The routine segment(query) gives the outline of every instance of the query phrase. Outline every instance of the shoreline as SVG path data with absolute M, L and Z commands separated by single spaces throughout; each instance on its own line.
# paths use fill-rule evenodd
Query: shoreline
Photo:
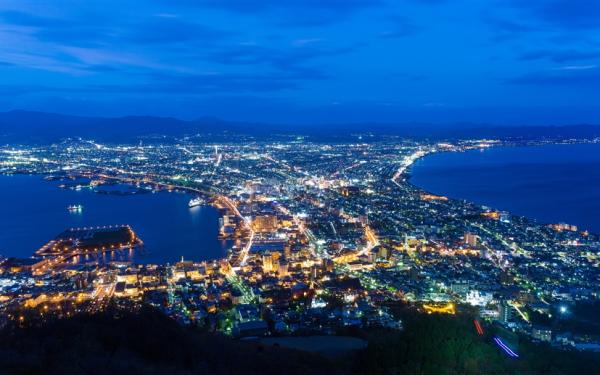
M 526 214 L 520 214 L 516 213 L 512 210 L 496 208 L 493 204 L 480 203 L 468 198 L 459 198 L 448 195 L 444 192 L 435 193 L 424 187 L 418 185 L 413 182 L 413 176 L 412 171 L 417 161 L 424 159 L 432 154 L 443 153 L 451 153 L 475 151 L 480 148 L 475 147 L 461 150 L 453 149 L 438 150 L 428 152 L 417 158 L 408 166 L 404 170 L 401 176 L 403 182 L 411 188 L 420 193 L 445 197 L 451 201 L 465 202 L 478 207 L 483 210 L 488 209 L 506 212 L 511 216 L 522 218 L 540 225 L 546 226 L 566 223 L 563 219 L 557 222 L 549 221 Z M 555 146 L 568 146 L 581 145 L 600 144 L 599 140 L 584 140 L 575 142 L 540 142 L 528 144 L 516 144 L 512 143 L 504 144 L 496 144 L 485 148 L 484 151 L 488 149 L 501 149 L 516 148 L 531 149 L 532 147 Z M 599 231 L 578 228 L 578 232 L 586 232 L 595 234 Z M 579 224 L 578 227 L 583 226 L 587 224 Z
M 49 182 L 43 178 L 52 174 L 50 173 L 1 173 L 0 177 L 10 178 L 11 177 L 32 179 L 27 181 L 33 182 L 48 186 L 52 191 L 56 190 L 60 195 L 60 191 L 64 191 L 69 194 L 73 195 L 74 199 L 66 199 L 70 202 L 91 199 L 93 204 L 97 199 L 112 198 L 109 204 L 115 204 L 113 199 L 117 198 L 134 197 L 138 196 L 143 197 L 153 196 L 156 194 L 105 194 L 85 189 L 85 195 L 89 194 L 92 198 L 77 198 L 77 192 L 72 189 L 62 189 L 53 183 L 47 184 Z M 86 225 L 77 223 L 66 223 L 64 227 L 57 227 L 55 231 L 48 236 L 38 235 L 36 243 L 31 246 L 26 246 L 30 241 L 19 247 L 20 251 L 7 251 L 11 248 L 10 244 L 20 241 L 19 236 L 6 236 L 8 243 L 2 250 L 6 248 L 7 252 L 3 254 L 6 258 L 34 258 L 39 257 L 38 250 L 50 241 L 57 235 L 68 229 Z M 159 241 L 157 243 L 155 236 L 150 236 L 155 239 L 149 245 L 154 249 L 149 253 L 147 250 L 148 242 L 148 238 L 142 234 L 142 241 L 146 242 L 146 252 L 142 253 L 137 252 L 133 258 L 125 260 L 123 259 L 116 259 L 113 261 L 122 262 L 130 262 L 134 264 L 147 265 L 174 263 L 178 261 L 179 256 L 175 257 L 171 260 L 155 260 L 152 258 L 168 258 L 170 253 L 176 254 L 178 250 L 172 251 L 163 243 Z M 185 187 L 168 190 L 165 184 L 154 184 L 157 188 L 158 193 L 165 193 L 172 192 L 183 196 L 172 202 L 175 206 L 174 210 L 181 211 L 185 217 L 185 212 L 189 211 L 188 199 L 198 195 L 189 188 Z M 218 248 L 208 247 L 208 252 L 204 253 L 204 249 L 200 254 L 202 256 L 194 255 L 198 262 L 206 262 L 223 259 L 227 254 L 231 246 L 230 240 L 218 239 L 215 231 L 214 241 L 218 243 Z M 116 221 L 127 223 L 123 225 L 132 226 L 138 232 L 157 232 L 153 228 L 155 220 L 142 220 L 142 226 L 138 220 L 133 222 L 129 221 L 131 215 L 125 215 L 125 219 L 121 218 Z M 90 211 L 91 215 L 85 223 L 92 224 L 87 226 L 109 226 L 114 225 L 115 220 L 104 220 L 104 213 L 97 214 Z M 192 256 L 190 252 L 186 249 L 190 247 L 197 247 L 203 250 L 205 242 L 190 242 L 181 248 L 185 257 Z M 212 209 L 209 212 L 215 212 L 217 216 L 216 221 L 218 224 L 219 209 L 216 205 L 208 203 L 202 206 Z M 126 185 L 135 186 L 135 184 L 129 181 L 118 181 Z M 99 251 L 97 254 L 110 252 L 107 248 L 105 252 Z M 181 200 L 185 200 L 180 206 L 178 202 Z M 135 246 L 136 251 L 143 247 Z M 148 259 L 148 255 L 153 253 L 155 254 Z M 48 194 L 45 188 L 42 194 Z M 216 250 L 219 254 L 211 254 Z M 201 230 L 204 231 L 204 226 L 200 226 Z M 185 229 L 178 229 L 178 233 Z M 49 232 L 53 229 L 49 229 L 44 232 Z M 93 198 L 93 196 L 97 196 L 102 198 Z M 172 194 L 164 194 L 165 197 Z M 115 248 L 110 251 L 119 250 Z M 118 206 L 122 203 L 116 203 Z M 83 202 L 87 206 L 87 202 Z M 61 201 L 65 199 L 58 199 Z

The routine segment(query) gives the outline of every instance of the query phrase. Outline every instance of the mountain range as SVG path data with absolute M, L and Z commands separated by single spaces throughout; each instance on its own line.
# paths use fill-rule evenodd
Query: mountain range
M 301 135 L 311 137 L 316 140 L 335 139 L 368 135 L 375 136 L 392 135 L 410 138 L 441 140 L 445 139 L 490 138 L 511 138 L 528 139 L 551 138 L 585 138 L 600 137 L 600 125 L 581 124 L 558 126 L 506 126 L 470 123 L 439 124 L 419 123 L 386 123 L 314 124 L 292 125 L 226 121 L 215 118 L 207 117 L 194 120 L 184 120 L 168 117 L 136 116 L 114 117 L 86 117 L 31 111 L 15 110 L 0 113 L 0 144 L 17 142 L 38 143 L 53 142 L 66 138 L 78 137 L 94 139 L 109 142 L 128 142 L 144 138 L 173 138 L 198 134 L 220 138 L 234 134 L 260 137 Z

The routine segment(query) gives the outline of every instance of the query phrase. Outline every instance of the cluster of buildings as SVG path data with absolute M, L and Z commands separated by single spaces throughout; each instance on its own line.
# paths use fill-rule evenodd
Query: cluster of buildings
M 42 315 L 49 313 L 66 315 L 101 308 L 111 301 L 132 305 L 151 304 L 184 324 L 193 324 L 239 336 L 304 332 L 333 332 L 345 326 L 401 328 L 401 323 L 385 306 L 394 301 L 409 303 L 426 313 L 454 314 L 466 305 L 475 310 L 481 319 L 535 339 L 560 346 L 594 349 L 599 337 L 566 329 L 565 321 L 579 318 L 575 312 L 599 301 L 600 237 L 567 224 L 549 225 L 489 208 L 424 192 L 407 181 L 411 163 L 430 153 L 489 147 L 499 142 L 469 141 L 452 143 L 421 143 L 395 138 L 347 141 L 329 144 L 315 143 L 296 138 L 268 141 L 246 140 L 215 145 L 203 143 L 192 137 L 172 143 L 141 145 L 102 145 L 86 141 L 72 141 L 45 147 L 0 147 L 0 173 L 41 173 L 62 176 L 86 176 L 93 182 L 115 180 L 141 185 L 183 190 L 208 196 L 212 205 L 220 209 L 219 237 L 234 241 L 224 260 L 206 262 L 182 261 L 161 265 L 61 263 L 52 266 L 48 272 L 36 273 L 33 265 L 7 260 L 0 266 L 0 311 L 9 319 L 25 319 L 23 306 Z

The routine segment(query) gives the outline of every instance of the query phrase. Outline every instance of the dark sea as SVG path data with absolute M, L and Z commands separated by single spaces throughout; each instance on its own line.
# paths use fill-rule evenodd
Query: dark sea
M 37 249 L 63 231 L 72 227 L 96 226 L 129 224 L 145 244 L 143 248 L 130 251 L 118 251 L 101 255 L 99 260 L 131 260 L 138 264 L 177 262 L 183 257 L 187 260 L 209 260 L 222 258 L 232 243 L 217 239 L 219 224 L 219 213 L 215 208 L 208 206 L 188 207 L 188 201 L 193 197 L 189 194 L 166 191 L 133 195 L 99 194 L 87 189 L 77 191 L 57 187 L 63 182 L 43 180 L 42 176 L 18 175 L 10 176 L 0 175 L 0 255 L 6 256 L 25 257 L 31 256 Z M 80 204 L 84 207 L 80 213 L 72 213 L 67 210 L 67 206 Z M 120 189 L 126 192 L 132 188 L 127 186 L 117 187 L 112 186 L 105 190 Z
M 536 219 L 543 223 L 554 223 L 565 222 L 596 233 L 600 233 L 600 144 L 576 144 L 574 145 L 550 145 L 526 147 L 501 147 L 484 150 L 473 150 L 461 153 L 439 153 L 426 156 L 415 163 L 411 170 L 411 183 L 430 192 L 459 199 L 464 199 L 483 205 Z

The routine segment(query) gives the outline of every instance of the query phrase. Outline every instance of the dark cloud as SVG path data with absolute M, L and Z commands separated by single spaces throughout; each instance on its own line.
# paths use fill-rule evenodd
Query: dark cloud
M 335 105 L 335 116 L 344 116 L 348 107 L 367 118 L 397 105 L 418 106 L 430 102 L 430 106 L 493 103 L 510 107 L 528 100 L 547 107 L 560 106 L 563 92 L 572 103 L 592 103 L 594 95 L 588 93 L 598 86 L 600 28 L 596 29 L 600 0 L 495 0 L 486 2 L 447 0 L 156 0 L 144 2 L 137 0 L 62 0 L 48 3 L 35 0 L 10 0 L 10 6 L 22 11 L 0 11 L 0 66 L 10 87 L 0 88 L 0 101 L 23 104 L 59 98 L 81 99 L 90 103 L 102 102 L 113 110 L 130 111 L 124 103 L 136 102 L 142 112 L 146 106 L 158 111 L 168 105 L 174 111 L 197 112 L 192 100 L 183 105 L 179 98 L 262 97 L 310 106 L 332 103 L 354 103 L 367 99 L 384 105 L 369 104 L 363 107 Z M 270 102 L 258 111 L 246 103 L 247 113 L 262 117 L 272 106 Z M 534 65 L 537 72 L 518 75 Z M 226 114 L 231 112 L 229 103 L 221 107 Z M 143 101 L 152 96 L 154 105 Z M 495 40 L 505 43 L 489 43 L 490 36 Z M 320 113 L 331 113 L 329 106 Z M 505 95 L 511 89 L 515 95 Z
M 569 49 L 570 50 L 536 50 L 523 53 L 519 56 L 519 59 L 524 61 L 546 59 L 558 63 L 563 63 L 575 61 L 582 61 L 600 58 L 600 50 L 593 50 L 585 51 Z
M 48 27 L 60 27 L 64 26 L 65 22 L 63 20 L 45 17 L 17 11 L 0 11 L 0 20 L 4 23 L 18 26 L 47 28 Z
M 541 22 L 554 26 L 567 29 L 596 29 L 600 28 L 600 1 L 594 0 L 514 0 L 510 3 L 517 9 Z
M 85 22 L 78 20 L 66 18 L 58 18 L 42 16 L 22 12 L 10 11 L 0 12 L 0 19 L 6 25 L 25 27 L 33 29 L 32 34 L 41 41 L 50 42 L 55 42 L 67 45 L 76 46 L 83 46 L 87 47 L 99 45 L 101 41 L 111 35 L 110 29 L 103 26 L 101 20 L 94 20 L 94 22 Z
M 161 72 L 151 72 L 141 73 L 130 73 L 131 77 L 142 78 L 141 82 L 124 84 L 116 83 L 97 84 L 95 83 L 81 84 L 77 86 L 11 85 L 0 86 L 0 95 L 7 93 L 20 94 L 26 94 L 44 92 L 49 92 L 101 94 L 172 94 L 195 95 L 231 94 L 278 92 L 284 90 L 294 90 L 298 88 L 301 81 L 298 76 L 281 74 L 180 74 Z
M 267 65 L 279 71 L 286 72 L 303 79 L 321 79 L 327 76 L 315 68 L 305 65 L 315 59 L 331 56 L 336 56 L 352 52 L 362 46 L 362 44 L 356 44 L 351 46 L 336 48 L 327 48 L 311 45 L 320 43 L 318 41 L 307 45 L 294 46 L 280 49 L 256 45 L 245 45 L 229 46 L 222 50 L 211 54 L 208 58 L 211 61 L 226 65 Z
M 265 92 L 273 92 L 299 88 L 295 78 L 283 75 L 230 74 L 179 74 L 153 73 L 148 76 L 148 83 L 123 85 L 117 84 L 95 85 L 87 85 L 78 90 L 82 92 L 125 93 L 156 94 L 155 93 L 196 95 L 215 94 Z
M 589 66 L 571 66 L 556 70 L 531 73 L 510 79 L 508 82 L 512 84 L 521 85 L 552 86 L 563 86 L 573 88 L 589 88 L 600 89 L 600 70 L 595 66 L 591 65 Z
M 189 21 L 182 17 L 172 17 L 150 16 L 134 19 L 114 20 L 110 22 L 96 18 L 91 21 L 85 21 L 80 18 L 56 18 L 42 17 L 21 12 L 1 12 L 0 19 L 7 24 L 33 28 L 33 35 L 41 41 L 73 46 L 91 48 L 107 46 L 118 46 L 124 43 L 147 44 L 162 44 L 192 42 L 198 41 L 207 42 L 217 41 L 233 35 L 233 32 L 217 30 L 198 23 Z
M 320 69 L 311 65 L 316 59 L 350 53 L 362 45 L 358 43 L 343 47 L 331 47 L 319 39 L 300 39 L 286 45 L 279 41 L 278 45 L 234 44 L 227 40 L 239 34 L 218 30 L 173 14 L 159 14 L 132 19 L 117 19 L 108 26 L 102 21 L 83 22 L 74 17 L 63 19 L 33 16 L 25 13 L 5 12 L 0 15 L 6 23 L 31 28 L 28 34 L 49 45 L 69 46 L 81 48 L 66 51 L 54 50 L 52 57 L 73 71 L 105 74 L 118 72 L 134 75 L 145 74 L 153 68 L 143 66 L 145 60 L 141 58 L 118 57 L 117 53 L 135 48 L 152 48 L 178 44 L 172 48 L 157 50 L 165 61 L 177 57 L 176 64 L 188 65 L 187 70 L 194 71 L 189 64 L 208 63 L 232 66 L 264 66 L 270 69 L 261 77 L 250 75 L 200 75 L 190 78 L 191 90 L 212 86 L 219 90 L 238 89 L 243 91 L 249 88 L 258 91 L 278 90 L 297 87 L 298 81 L 323 79 L 329 76 Z M 178 87 L 186 91 L 182 85 L 174 85 L 171 79 L 169 83 L 151 81 L 147 90 L 174 90 Z M 139 71 L 132 70 L 126 65 L 139 65 Z M 222 80 L 221 85 L 217 85 L 217 80 Z
M 233 35 L 233 32 L 217 30 L 195 22 L 190 22 L 180 18 L 164 17 L 152 17 L 152 18 L 129 26 L 127 31 L 123 37 L 129 42 L 147 44 L 177 43 L 199 41 L 213 41 L 220 40 Z

